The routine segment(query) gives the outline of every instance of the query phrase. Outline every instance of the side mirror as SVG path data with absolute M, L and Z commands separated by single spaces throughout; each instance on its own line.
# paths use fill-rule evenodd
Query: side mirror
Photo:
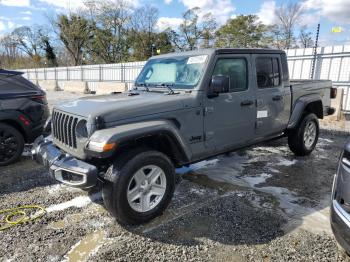
M 212 98 L 216 97 L 221 93 L 228 93 L 229 91 L 229 83 L 230 81 L 228 76 L 218 75 L 214 76 L 213 76 L 209 86 L 208 95 L 207 93 L 208 98 Z

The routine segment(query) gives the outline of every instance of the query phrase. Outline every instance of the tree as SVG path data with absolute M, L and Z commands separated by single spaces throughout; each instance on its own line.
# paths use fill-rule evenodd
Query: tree
M 17 47 L 22 51 L 28 55 L 34 62 L 37 66 L 40 62 L 41 57 L 40 52 L 40 46 L 41 42 L 39 33 L 40 27 L 36 26 L 32 28 L 27 26 L 17 27 L 12 33 L 12 36 L 13 40 L 17 43 Z
M 89 40 L 93 37 L 92 26 L 90 22 L 86 19 L 78 14 L 71 14 L 69 15 L 62 15 L 58 16 L 56 24 L 59 30 L 59 37 L 65 47 L 71 56 L 73 60 L 74 66 L 82 64 L 83 60 L 83 51 L 86 47 Z
M 278 29 L 277 29 L 279 36 L 280 40 L 280 44 L 283 49 L 287 49 L 292 48 L 296 41 L 295 42 L 294 31 L 295 27 L 298 23 L 303 10 L 302 9 L 302 5 L 299 3 L 288 3 L 290 4 L 280 6 L 280 7 L 276 9 L 275 13 L 278 21 L 277 24 Z
M 136 9 L 133 13 L 131 21 L 130 38 L 130 46 L 133 50 L 133 55 L 135 59 L 142 60 L 147 59 L 152 56 L 156 47 L 157 36 L 156 29 L 155 30 L 158 19 L 159 12 L 157 8 L 148 6 L 144 6 Z
M 311 32 L 307 32 L 307 28 L 305 26 L 300 29 L 299 38 L 300 43 L 303 48 L 306 48 L 313 47 L 314 43 L 312 39 L 312 34 Z
M 126 61 L 128 57 L 129 50 L 128 39 L 127 35 L 129 27 L 132 11 L 130 4 L 125 0 L 118 0 L 114 1 L 108 0 L 102 1 L 96 1 L 97 18 L 96 23 L 96 28 L 99 28 L 99 32 L 96 36 L 96 43 L 95 47 L 101 47 L 101 51 L 108 52 L 108 56 L 103 58 L 105 62 L 109 62 L 113 63 Z M 101 55 L 101 53 L 98 49 L 94 52 Z
M 217 26 L 214 17 L 209 13 L 202 15 L 204 16 L 199 17 L 200 12 L 200 8 L 196 7 L 186 11 L 183 15 L 183 21 L 180 25 L 179 30 L 168 29 L 167 32 L 171 41 L 175 48 L 181 51 L 186 50 L 193 50 L 201 46 L 205 47 L 209 47 L 211 38 L 213 37 Z
M 243 48 L 254 47 L 266 47 L 270 44 L 272 39 L 269 35 L 269 29 L 270 28 L 258 21 L 258 16 L 254 15 L 241 15 L 234 18 L 228 20 L 226 24 L 221 27 L 216 33 L 217 38 L 216 41 L 216 46 L 221 47 L 234 47 L 238 48 L 245 47 Z

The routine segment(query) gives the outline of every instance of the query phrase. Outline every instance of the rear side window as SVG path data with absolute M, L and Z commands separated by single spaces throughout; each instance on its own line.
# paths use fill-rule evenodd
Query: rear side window
M 259 88 L 266 88 L 278 86 L 280 85 L 280 69 L 279 62 L 278 58 L 264 57 L 260 58 L 257 58 L 256 61 L 257 84 Z
M 247 64 L 246 59 L 242 58 L 221 58 L 217 60 L 214 70 L 213 75 L 221 75 L 228 76 L 230 81 L 230 92 L 236 92 L 243 91 L 248 89 L 247 70 Z
M 0 94 L 19 93 L 28 92 L 28 91 L 32 92 L 40 89 L 31 82 L 24 78 L 20 75 L 11 75 L 13 76 L 8 76 L 4 78 L 0 78 Z

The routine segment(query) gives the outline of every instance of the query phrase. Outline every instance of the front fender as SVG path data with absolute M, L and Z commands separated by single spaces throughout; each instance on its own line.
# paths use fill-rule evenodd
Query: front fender
M 318 101 L 322 101 L 322 99 L 320 95 L 316 94 L 309 94 L 311 95 L 306 95 L 299 98 L 297 100 L 294 104 L 294 108 L 293 108 L 291 116 L 288 123 L 287 129 L 291 129 L 295 128 L 298 124 L 302 116 L 304 111 L 308 104 Z
M 171 137 L 171 138 L 180 148 L 182 152 L 187 160 L 191 159 L 192 152 L 179 132 L 178 128 L 169 120 L 158 120 L 154 121 L 147 121 L 127 124 L 118 126 L 111 128 L 100 130 L 95 131 L 94 134 L 90 137 L 90 141 L 101 143 L 114 143 L 121 144 L 128 141 L 136 139 L 153 135 L 158 135 L 163 134 Z

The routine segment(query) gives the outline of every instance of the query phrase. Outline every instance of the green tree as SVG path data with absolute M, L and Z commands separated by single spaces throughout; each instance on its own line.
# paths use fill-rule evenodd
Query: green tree
M 186 11 L 183 15 L 183 21 L 180 25 L 179 30 L 169 29 L 167 31 L 169 38 L 176 49 L 181 51 L 188 50 L 192 50 L 196 49 L 200 47 L 209 47 L 215 31 L 217 26 L 216 22 L 213 16 L 209 13 L 200 16 L 201 12 L 200 7 L 196 7 Z
M 93 27 L 90 22 L 82 16 L 78 14 L 72 14 L 68 15 L 61 15 L 57 17 L 56 25 L 58 28 L 58 32 L 59 38 L 71 56 L 73 60 L 74 66 L 83 64 L 83 50 L 87 47 L 88 43 L 93 36 Z
M 241 15 L 234 18 L 228 20 L 226 24 L 221 27 L 216 33 L 216 47 L 233 47 L 237 48 L 260 47 L 266 47 L 270 44 L 272 40 L 269 34 L 270 30 L 267 26 L 258 21 L 258 17 L 255 15 Z

